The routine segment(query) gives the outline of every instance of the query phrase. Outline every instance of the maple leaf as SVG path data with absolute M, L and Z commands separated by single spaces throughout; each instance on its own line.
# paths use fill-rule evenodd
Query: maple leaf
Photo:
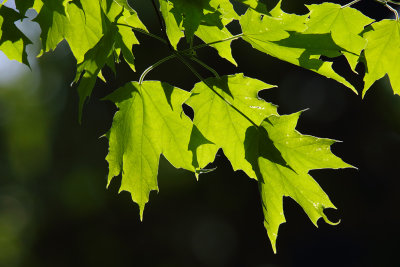
M 309 15 L 310 17 L 307 23 L 307 30 L 303 33 L 314 33 L 321 34 L 330 32 L 333 40 L 336 44 L 344 49 L 342 52 L 347 59 L 353 71 L 355 70 L 361 51 L 366 47 L 367 41 L 359 35 L 364 29 L 364 27 L 372 23 L 374 20 L 364 15 L 359 11 L 350 7 L 343 7 L 337 4 L 329 3 L 324 3 L 317 5 L 307 5 L 307 7 L 310 11 Z
M 32 42 L 15 26 L 14 22 L 20 20 L 24 19 L 25 17 L 14 10 L 3 5 L 4 6 L 0 6 L 0 51 L 4 52 L 7 57 L 11 60 L 15 60 L 25 64 L 29 65 L 27 58 L 26 50 L 26 46 Z
M 258 0 L 234 0 L 234 1 L 241 3 L 258 12 L 265 14 L 269 14 L 266 4 L 265 4 Z
M 260 90 L 275 87 L 259 80 L 247 77 L 242 74 L 235 75 L 224 76 L 220 79 L 214 78 L 207 79 L 203 82 L 197 83 L 191 92 L 193 93 L 186 103 L 193 108 L 195 114 L 194 119 L 194 123 L 207 140 L 213 143 L 201 145 L 197 149 L 196 154 L 200 166 L 205 166 L 206 163 L 213 160 L 218 149 L 221 148 L 230 161 L 234 170 L 242 169 L 250 177 L 255 178 L 255 174 L 251 165 L 245 158 L 245 148 L 244 143 L 246 135 L 246 129 L 254 124 L 259 125 L 268 115 L 277 114 L 275 106 L 257 97 Z
M 357 93 L 356 89 L 346 80 L 332 69 L 332 62 L 323 61 L 319 58 L 323 55 L 331 58 L 340 56 L 342 48 L 335 44 L 331 37 L 330 33 L 320 34 L 305 34 L 301 33 L 304 29 L 304 25 L 307 19 L 307 15 L 302 16 L 290 14 L 284 15 L 283 11 L 279 11 L 276 6 L 274 13 L 282 14 L 278 18 L 267 15 L 263 15 L 249 8 L 246 13 L 240 17 L 240 24 L 242 28 L 243 35 L 243 39 L 251 44 L 253 48 L 277 58 L 313 71 L 329 78 L 331 78 L 343 84 Z
M 317 169 L 333 168 L 333 169 L 353 167 L 331 153 L 330 146 L 337 141 L 327 139 L 323 139 L 311 136 L 303 135 L 296 131 L 295 127 L 301 112 L 289 115 L 279 116 L 270 116 L 263 122 L 258 130 L 253 129 L 249 129 L 248 138 L 257 139 L 258 143 L 252 140 L 246 141 L 254 144 L 253 148 L 249 149 L 247 158 L 252 159 L 257 171 L 261 196 L 263 204 L 264 217 L 265 217 L 264 225 L 266 229 L 274 251 L 276 254 L 276 240 L 280 224 L 285 222 L 283 207 L 283 197 L 288 196 L 295 200 L 304 210 L 312 222 L 317 226 L 317 222 L 319 218 L 323 218 L 327 223 L 332 224 L 323 212 L 325 208 L 335 208 L 326 194 L 312 177 L 308 174 L 310 170 Z
M 88 51 L 85 55 L 85 59 L 82 63 L 78 65 L 75 81 L 76 82 L 80 80 L 78 87 L 79 101 L 79 121 L 81 121 L 83 106 L 86 99 L 90 96 L 97 79 L 101 72 L 101 70 L 107 62 L 107 61 L 112 54 L 114 50 L 115 42 L 116 30 L 110 30 L 103 36 L 95 47 Z
M 45 52 L 55 49 L 59 42 L 66 39 L 76 59 L 80 63 L 84 60 L 84 56 L 86 52 L 97 44 L 103 34 L 101 16 L 101 10 L 98 0 L 81 0 L 78 5 L 70 0 L 57 1 L 49 0 L 41 0 L 42 4 L 38 16 L 34 19 L 41 27 L 42 51 Z
M 372 24 L 373 31 L 366 32 L 363 37 L 368 41 L 368 43 L 365 49 L 365 55 L 366 73 L 364 79 L 365 84 L 362 95 L 364 96 L 367 91 L 375 81 L 381 79 L 386 74 L 388 74 L 392 88 L 395 94 L 400 94 L 400 22 L 393 20 L 382 20 L 382 21 Z
M 194 109 L 194 124 L 209 142 L 197 147 L 196 153 L 199 163 L 211 161 L 220 147 L 231 163 L 234 170 L 242 170 L 250 177 L 259 181 L 265 220 L 265 226 L 273 248 L 276 252 L 276 241 L 279 225 L 285 221 L 282 202 L 284 196 L 290 196 L 301 205 L 315 225 L 320 216 L 330 223 L 322 211 L 326 208 L 334 208 L 328 197 L 308 173 L 311 169 L 332 168 L 343 168 L 352 167 L 331 153 L 330 146 L 336 141 L 302 135 L 294 130 L 300 113 L 284 116 L 277 116 L 276 107 L 258 98 L 256 94 L 259 90 L 272 87 L 260 81 L 238 74 L 223 77 L 219 80 L 215 78 L 206 79 L 204 82 L 196 84 L 189 99 L 186 103 Z
M 188 41 L 192 40 L 194 35 L 198 37 L 206 43 L 214 42 L 230 38 L 232 35 L 225 26 L 234 20 L 239 18 L 232 5 L 228 0 L 198 0 L 194 1 L 176 0 L 160 0 L 160 9 L 166 25 L 166 32 L 172 46 L 176 50 L 180 39 L 186 35 Z M 233 59 L 230 45 L 232 40 L 210 45 L 215 48 L 220 56 L 231 62 L 232 64 L 237 65 L 236 61 Z
M 103 16 L 102 23 L 105 33 L 95 46 L 85 53 L 84 59 L 82 63 L 78 64 L 77 72 L 75 82 L 80 81 L 78 88 L 79 98 L 79 120 L 81 120 L 83 106 L 86 99 L 90 96 L 98 76 L 104 80 L 101 71 L 106 64 L 114 70 L 114 62 L 119 61 L 119 57 L 121 53 L 131 69 L 135 71 L 134 60 L 134 56 L 132 52 L 132 46 L 139 43 L 130 27 L 137 28 L 147 31 L 146 27 L 142 23 L 134 10 L 128 10 L 123 6 L 112 0 L 106 0 L 102 2 L 101 8 Z M 125 25 L 116 25 L 117 23 Z
M 193 157 L 189 145 L 192 129 L 192 121 L 183 113 L 182 106 L 183 102 L 189 97 L 189 93 L 165 83 L 154 81 L 146 81 L 141 85 L 135 82 L 127 84 L 110 95 L 105 99 L 113 101 L 120 110 L 114 116 L 112 127 L 107 135 L 109 140 L 109 152 L 106 158 L 109 165 L 108 181 L 122 172 L 122 179 L 120 191 L 124 190 L 130 192 L 134 202 L 138 203 L 140 210 L 140 217 L 143 218 L 144 205 L 148 202 L 150 190 L 158 190 L 157 177 L 159 160 L 161 153 L 175 167 L 195 171 L 192 162 Z
M 177 50 L 177 46 L 180 40 L 184 35 L 183 30 L 181 30 L 180 26 L 177 21 L 174 15 L 171 11 L 173 9 L 173 5 L 170 1 L 166 0 L 159 0 L 160 6 L 160 10 L 166 25 L 166 34 L 170 42 L 170 43 L 175 50 Z

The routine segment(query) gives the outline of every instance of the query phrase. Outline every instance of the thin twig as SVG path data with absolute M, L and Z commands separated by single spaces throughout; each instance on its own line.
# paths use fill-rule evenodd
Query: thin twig
M 216 70 L 215 70 L 199 59 L 193 56 L 194 57 L 190 57 L 190 59 L 196 62 L 200 65 L 207 69 L 208 70 L 218 79 L 220 79 L 220 77 Z
M 396 2 L 391 0 L 388 0 L 385 2 L 393 4 L 400 5 L 400 2 Z
M 162 38 L 154 34 L 148 32 L 142 29 L 138 28 L 136 28 L 127 24 L 120 23 L 116 23 L 116 25 L 129 27 L 130 28 L 134 31 L 141 33 L 156 39 L 166 44 L 168 44 L 168 42 Z
M 139 84 L 142 84 L 145 77 L 149 72 L 166 61 L 167 61 L 171 59 L 176 57 L 177 55 L 178 54 L 174 54 L 160 60 L 146 69 L 141 75 L 139 79 Z
M 395 14 L 396 21 L 399 21 L 399 15 L 396 9 L 395 9 L 386 3 L 385 6 Z
M 361 1 L 362 0 L 355 0 L 341 7 L 342 8 L 344 8 L 352 6 L 352 5 L 357 3 Z
M 181 53 L 189 53 L 191 51 L 196 50 L 200 48 L 207 47 L 211 45 L 223 42 L 237 39 L 242 37 L 243 35 L 243 33 L 240 34 L 236 35 L 235 35 L 231 37 L 225 39 L 212 42 L 198 45 L 191 48 L 186 49 L 181 51 Z
M 374 0 L 382 4 L 395 14 L 396 21 L 399 21 L 399 15 L 396 9 L 395 9 L 389 5 L 387 4 L 390 3 L 400 5 L 400 3 L 392 1 L 393 0 Z
M 391 0 L 374 0 L 384 5 L 386 5 L 388 3 L 399 5 L 400 5 L 400 2 L 398 2 Z

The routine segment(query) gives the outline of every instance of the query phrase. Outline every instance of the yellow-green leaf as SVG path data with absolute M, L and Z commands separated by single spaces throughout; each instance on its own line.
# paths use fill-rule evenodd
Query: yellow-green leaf
M 400 22 L 393 20 L 382 20 L 382 21 L 372 24 L 374 30 L 367 32 L 364 36 L 368 43 L 365 49 L 365 58 L 367 67 L 364 79 L 365 85 L 364 84 L 363 96 L 376 80 L 381 79 L 386 74 L 388 74 L 394 93 L 400 95 Z

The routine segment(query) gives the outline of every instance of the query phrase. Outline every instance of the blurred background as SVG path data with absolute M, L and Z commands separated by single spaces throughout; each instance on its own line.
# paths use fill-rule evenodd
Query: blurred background
M 313 176 L 327 193 L 339 210 L 328 210 L 327 214 L 333 221 L 342 220 L 338 226 L 329 226 L 321 221 L 316 229 L 299 206 L 289 198 L 283 199 L 287 222 L 281 226 L 277 244 L 278 254 L 274 255 L 264 228 L 262 211 L 256 182 L 249 179 L 241 172 L 233 172 L 228 161 L 222 153 L 217 156 L 215 164 L 218 168 L 213 172 L 201 176 L 198 182 L 190 172 L 174 169 L 163 157 L 159 169 L 159 193 L 152 192 L 144 214 L 144 222 L 139 221 L 138 207 L 126 192 L 118 193 L 120 177 L 114 179 L 106 190 L 107 165 L 105 158 L 107 151 L 107 141 L 99 137 L 109 129 L 115 109 L 111 103 L 98 100 L 128 81 L 137 80 L 143 70 L 168 54 L 168 49 L 142 35 L 137 35 L 143 45 L 134 47 L 137 73 L 132 73 L 123 61 L 117 68 L 117 76 L 108 70 L 103 73 L 109 83 L 98 82 L 92 96 L 84 109 L 82 126 L 78 124 L 78 98 L 75 86 L 70 87 L 74 75 L 75 61 L 66 43 L 61 43 L 55 51 L 38 58 L 40 28 L 30 20 L 37 15 L 30 9 L 25 20 L 16 24 L 35 42 L 29 48 L 29 59 L 32 69 L 7 59 L 0 51 L 0 266 L 217 266 L 247 266 L 262 267 L 285 266 L 400 266 L 398 258 L 400 232 L 399 228 L 400 180 L 399 162 L 400 140 L 400 96 L 394 96 L 387 78 L 380 80 L 369 90 L 364 100 L 338 83 L 260 53 L 241 40 L 232 43 L 233 54 L 241 68 L 236 68 L 218 57 L 214 50 L 206 48 L 198 51 L 200 58 L 218 70 L 220 75 L 238 72 L 279 86 L 260 94 L 263 98 L 278 105 L 281 115 L 307 109 L 299 121 L 298 130 L 302 133 L 344 141 L 333 146 L 333 152 L 359 169 L 311 171 Z M 169 61 L 150 73 L 146 79 L 158 79 L 188 90 L 197 82 L 196 78 L 176 61 Z M 160 34 L 156 16 L 149 1 L 137 1 L 131 4 L 139 13 L 143 22 L 152 32 Z M 387 9 L 371 0 L 365 0 L 355 6 L 365 14 L 378 20 L 394 16 Z M 363 81 L 352 74 L 344 59 L 340 58 L 334 62 L 335 68 L 360 88 Z M 304 4 L 319 3 L 323 1 L 286 1 L 282 4 L 286 12 L 307 13 Z M 232 32 L 238 31 L 238 25 L 231 25 Z M 362 74 L 364 69 L 360 65 L 357 70 Z M 9 0 L 7 5 L 12 6 L 14 1 Z

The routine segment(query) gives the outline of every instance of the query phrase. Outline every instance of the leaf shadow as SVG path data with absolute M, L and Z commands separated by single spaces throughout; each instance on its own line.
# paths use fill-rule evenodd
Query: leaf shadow
M 246 131 L 244 143 L 245 153 L 245 159 L 251 164 L 259 182 L 264 183 L 264 178 L 260 170 L 259 163 L 258 159 L 261 157 L 273 163 L 289 169 L 295 172 L 288 164 L 277 147 L 275 146 L 273 142 L 270 138 L 265 128 L 261 126 L 259 127 L 251 126 Z M 264 122 L 270 123 L 267 118 Z
M 347 50 L 337 45 L 332 38 L 331 33 L 321 34 L 306 34 L 290 31 L 288 31 L 290 37 L 280 40 L 270 42 L 280 46 L 288 48 L 293 48 L 304 49 L 299 58 L 299 65 L 306 68 L 314 70 L 318 70 L 322 65 L 325 62 L 319 58 L 312 58 L 312 56 L 325 56 L 331 58 L 338 57 L 342 55 L 339 51 L 347 51 Z
M 196 152 L 198 148 L 202 145 L 207 144 L 215 144 L 209 140 L 205 137 L 204 136 L 196 126 L 196 125 L 193 124 L 192 132 L 191 133 L 189 142 L 188 146 L 188 150 L 193 152 L 192 153 L 193 155 L 192 164 L 196 169 L 200 167 L 197 158 L 197 154 Z

